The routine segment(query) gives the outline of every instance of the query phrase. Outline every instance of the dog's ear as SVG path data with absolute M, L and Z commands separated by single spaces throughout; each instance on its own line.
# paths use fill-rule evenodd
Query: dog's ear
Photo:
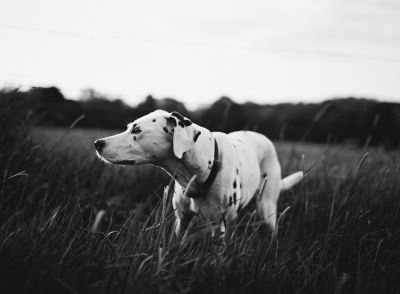
M 182 127 L 179 125 L 176 126 L 174 130 L 173 139 L 173 151 L 175 156 L 180 159 L 182 158 L 184 153 L 191 149 L 194 143 L 192 137 L 193 137 L 192 132 L 191 132 L 189 127 Z
M 180 159 L 183 157 L 183 154 L 192 148 L 197 140 L 197 139 L 201 132 L 194 127 L 192 123 L 189 119 L 185 118 L 177 112 L 173 112 L 167 120 L 168 121 L 174 120 L 173 147 L 173 151 L 175 156 Z

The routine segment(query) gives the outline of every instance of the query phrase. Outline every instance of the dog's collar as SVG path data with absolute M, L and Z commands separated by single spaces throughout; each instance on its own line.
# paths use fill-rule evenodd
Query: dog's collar
M 198 198 L 202 196 L 208 191 L 210 187 L 213 183 L 217 175 L 220 168 L 219 155 L 219 151 L 217 142 L 215 138 L 214 139 L 214 161 L 209 175 L 205 182 L 199 186 L 196 190 L 197 191 L 190 191 L 190 190 L 186 192 L 186 196 L 192 198 Z

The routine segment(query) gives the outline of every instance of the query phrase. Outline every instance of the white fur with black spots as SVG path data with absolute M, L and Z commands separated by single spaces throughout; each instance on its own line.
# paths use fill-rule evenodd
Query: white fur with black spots
M 128 124 L 127 130 L 119 134 L 97 140 L 95 146 L 97 155 L 104 161 L 108 163 L 129 165 L 138 164 L 152 164 L 161 168 L 175 178 L 174 196 L 172 200 L 175 211 L 176 219 L 175 231 L 178 236 L 185 230 L 192 216 L 197 215 L 212 222 L 221 224 L 221 230 L 225 231 L 224 224 L 236 218 L 238 209 L 246 206 L 258 192 L 263 191 L 256 201 L 258 216 L 274 230 L 276 223 L 277 203 L 279 195 L 282 190 L 289 189 L 303 179 L 303 172 L 297 172 L 281 180 L 281 169 L 275 149 L 271 141 L 263 135 L 255 132 L 247 131 L 240 131 L 229 133 L 213 132 L 192 122 L 178 113 L 171 113 L 161 110 L 157 110 Z M 261 188 L 266 180 L 265 189 Z

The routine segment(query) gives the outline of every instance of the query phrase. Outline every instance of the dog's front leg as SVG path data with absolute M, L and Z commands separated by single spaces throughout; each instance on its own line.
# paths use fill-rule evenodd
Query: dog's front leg
M 193 216 L 193 214 L 186 214 L 179 210 L 179 208 L 176 208 L 175 211 L 175 233 L 176 237 L 181 237 L 182 235 L 186 230 Z
M 185 231 L 194 215 L 190 210 L 190 202 L 189 198 L 183 196 L 183 191 L 180 185 L 175 181 L 175 192 L 172 199 L 172 204 L 174 209 L 175 217 L 175 229 L 174 227 L 176 237 L 180 237 Z

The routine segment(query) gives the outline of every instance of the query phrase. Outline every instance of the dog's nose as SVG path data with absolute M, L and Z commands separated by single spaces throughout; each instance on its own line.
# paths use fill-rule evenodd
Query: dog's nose
M 96 140 L 94 143 L 94 145 L 95 149 L 99 152 L 101 152 L 102 148 L 103 149 L 105 145 L 105 141 L 101 140 Z

